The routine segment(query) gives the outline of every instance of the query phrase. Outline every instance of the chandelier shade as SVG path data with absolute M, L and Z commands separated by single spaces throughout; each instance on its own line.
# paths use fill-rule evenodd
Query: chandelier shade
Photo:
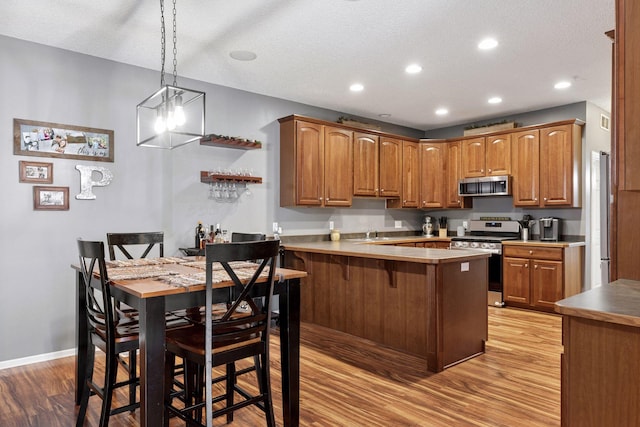
M 137 145 L 154 148 L 173 149 L 201 139 L 205 133 L 205 100 L 206 96 L 204 92 L 170 85 L 166 85 L 137 105 Z
M 166 34 L 164 15 L 164 0 L 160 0 L 161 18 L 161 62 L 160 89 L 137 105 L 136 120 L 137 146 L 167 149 L 173 149 L 201 139 L 205 133 L 205 93 L 200 91 L 177 87 L 177 45 L 176 22 L 176 0 L 173 0 L 173 26 L 173 85 L 165 84 L 165 70 Z

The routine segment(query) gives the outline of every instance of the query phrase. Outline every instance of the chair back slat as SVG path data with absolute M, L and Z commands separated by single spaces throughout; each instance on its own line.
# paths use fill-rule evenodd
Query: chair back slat
M 140 257 L 141 258 L 146 258 L 155 245 L 158 245 L 159 255 L 160 257 L 164 256 L 164 232 L 135 232 L 133 233 L 107 233 L 107 241 L 110 260 L 116 260 L 116 255 L 115 248 L 117 247 L 127 259 L 132 259 L 135 257 L 124 247 L 135 245 L 147 245 Z

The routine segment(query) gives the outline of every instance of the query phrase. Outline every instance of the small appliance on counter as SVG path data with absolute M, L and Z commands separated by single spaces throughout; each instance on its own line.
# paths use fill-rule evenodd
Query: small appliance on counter
M 547 217 L 549 218 L 541 218 L 538 220 L 540 231 L 540 241 L 558 241 L 561 234 L 560 220 L 557 218 Z
M 429 216 L 425 216 L 424 222 L 422 226 L 423 234 L 424 236 L 429 237 L 433 237 L 433 224 L 431 221 L 431 217 Z

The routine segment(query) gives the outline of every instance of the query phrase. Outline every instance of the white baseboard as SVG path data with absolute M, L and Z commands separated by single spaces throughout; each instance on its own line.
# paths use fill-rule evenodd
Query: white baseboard
M 76 353 L 76 348 L 64 350 L 61 351 L 43 354 L 16 359 L 4 361 L 0 361 L 0 370 L 36 363 L 57 359 L 70 356 L 74 356 Z

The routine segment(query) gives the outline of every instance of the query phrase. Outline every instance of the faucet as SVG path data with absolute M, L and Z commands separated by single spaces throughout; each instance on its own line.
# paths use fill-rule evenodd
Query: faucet
M 366 232 L 366 236 L 365 238 L 366 240 L 370 240 L 370 235 L 371 231 L 367 230 Z

